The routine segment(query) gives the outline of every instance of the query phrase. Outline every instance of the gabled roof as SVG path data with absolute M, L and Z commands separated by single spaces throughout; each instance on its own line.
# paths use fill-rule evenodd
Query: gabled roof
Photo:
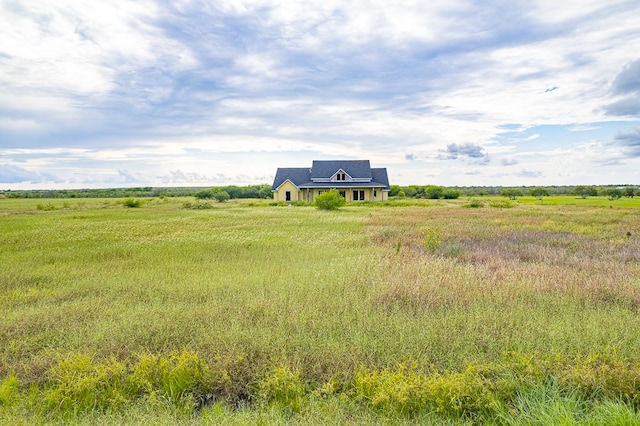
M 372 177 L 372 181 L 381 184 L 384 188 L 385 189 L 389 190 L 390 189 L 388 176 L 386 168 L 372 168 L 371 171 Z
M 288 180 L 299 189 L 306 188 L 373 187 L 381 187 L 385 190 L 389 190 L 389 182 L 386 168 L 371 168 L 369 160 L 350 160 L 348 161 L 313 161 L 313 168 L 278 168 L 274 180 L 272 187 L 272 191 L 277 191 L 280 186 Z M 344 171 L 354 180 L 349 182 L 337 181 L 330 182 L 329 179 L 335 175 L 340 170 Z
M 330 179 L 337 171 L 342 170 L 354 179 L 372 179 L 370 163 L 369 160 L 327 161 L 319 161 L 317 160 L 313 162 L 310 179 L 312 180 L 321 179 Z
M 284 182 L 288 180 L 298 187 L 302 184 L 310 182 L 310 168 L 278 168 L 274 180 L 272 187 L 272 191 L 276 191 Z

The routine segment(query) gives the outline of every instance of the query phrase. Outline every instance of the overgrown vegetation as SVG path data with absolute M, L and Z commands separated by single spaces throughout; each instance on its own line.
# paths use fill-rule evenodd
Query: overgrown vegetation
M 8 424 L 42 423 L 177 424 L 336 424 L 390 423 L 397 424 L 640 424 L 640 335 L 628 331 L 640 328 L 640 200 L 587 197 L 545 198 L 543 205 L 529 194 L 512 201 L 501 197 L 480 198 L 487 208 L 464 208 L 470 200 L 393 200 L 386 203 L 345 205 L 339 214 L 328 215 L 306 204 L 286 209 L 266 201 L 210 202 L 196 199 L 149 199 L 137 209 L 122 209 L 121 200 L 52 200 L 53 210 L 38 210 L 39 200 L 0 199 L 0 310 L 0 422 Z
M 341 195 L 337 189 L 331 189 L 331 190 L 324 192 L 315 198 L 315 205 L 318 209 L 325 210 L 336 210 L 345 205 L 347 200 Z

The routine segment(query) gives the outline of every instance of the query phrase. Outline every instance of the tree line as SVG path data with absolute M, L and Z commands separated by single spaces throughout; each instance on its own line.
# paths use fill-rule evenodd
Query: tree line
M 389 196 L 403 198 L 448 199 L 456 199 L 460 197 L 485 196 L 499 195 L 511 198 L 528 195 L 538 197 L 560 195 L 573 195 L 585 198 L 592 196 L 605 196 L 611 199 L 640 196 L 640 188 L 632 185 L 616 185 L 594 186 L 583 185 L 573 186 L 526 186 L 514 187 L 492 186 L 456 186 L 448 187 L 433 185 L 411 185 L 407 186 L 391 185 Z M 112 198 L 135 197 L 184 197 L 191 196 L 202 199 L 225 198 L 227 194 L 229 199 L 245 199 L 249 198 L 266 199 L 272 198 L 271 185 L 266 184 L 239 186 L 235 185 L 211 187 L 145 187 L 123 188 L 89 189 L 0 191 L 0 196 L 7 198 Z
M 265 184 L 258 185 L 238 186 L 235 185 L 203 188 L 203 187 L 146 187 L 124 188 L 89 189 L 49 190 L 0 191 L 0 194 L 7 198 L 112 198 L 135 197 L 182 197 L 193 196 L 199 198 L 215 198 L 202 194 L 227 193 L 231 199 L 258 198 L 262 198 L 267 199 L 272 198 L 271 185 Z
M 583 185 L 571 186 L 529 186 L 511 187 L 495 186 L 445 187 L 430 185 L 425 186 L 413 185 L 408 186 L 390 185 L 389 196 L 397 197 L 439 199 L 479 196 L 503 196 L 514 199 L 520 196 L 531 196 L 538 197 L 560 195 L 573 195 L 585 198 L 592 196 L 605 196 L 611 199 L 640 196 L 640 188 L 632 185 L 616 185 L 594 186 Z

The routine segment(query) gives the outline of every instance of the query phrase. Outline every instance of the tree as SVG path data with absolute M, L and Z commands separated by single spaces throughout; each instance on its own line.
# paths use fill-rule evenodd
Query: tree
M 230 194 L 225 191 L 219 191 L 214 193 L 213 194 L 213 198 L 214 198 L 219 202 L 224 202 L 230 199 Z
M 612 201 L 616 200 L 621 198 L 623 194 L 622 190 L 618 188 L 609 188 L 604 191 L 604 192 L 608 199 Z
M 523 194 L 521 190 L 517 188 L 504 188 L 500 191 L 500 195 L 507 197 L 511 200 L 515 200 L 518 196 L 522 196 Z
M 545 188 L 538 187 L 530 190 L 530 195 L 535 197 L 540 201 L 542 202 L 544 196 L 549 196 L 549 191 Z
M 424 187 L 424 190 L 425 198 L 432 199 L 438 199 L 442 198 L 443 190 L 444 189 L 440 186 L 431 185 Z
M 579 196 L 584 199 L 585 199 L 589 196 L 597 196 L 597 189 L 591 186 L 587 186 L 581 185 L 575 187 L 573 193 L 574 191 L 574 194 Z
M 631 186 L 627 186 L 624 190 L 625 197 L 629 198 L 633 198 L 636 192 L 636 190 L 635 188 Z
M 452 188 L 447 188 L 442 191 L 442 198 L 447 199 L 458 199 L 460 195 L 460 191 L 458 189 Z
M 318 209 L 325 210 L 336 210 L 346 204 L 346 201 L 344 197 L 342 197 L 337 189 L 331 189 L 331 190 L 324 192 L 315 198 L 315 204 Z
M 195 197 L 199 199 L 212 199 L 214 196 L 214 190 L 212 189 L 206 189 L 208 190 L 204 190 L 198 191 L 195 195 Z

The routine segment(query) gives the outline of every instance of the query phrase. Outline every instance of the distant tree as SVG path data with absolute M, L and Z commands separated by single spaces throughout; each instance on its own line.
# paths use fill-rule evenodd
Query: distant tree
M 535 197 L 540 201 L 542 202 L 544 196 L 549 196 L 549 192 L 546 188 L 538 187 L 537 187 L 530 190 L 530 195 Z
M 589 196 L 597 196 L 597 189 L 591 186 L 587 186 L 581 185 L 575 187 L 573 192 L 574 194 L 579 196 L 584 199 L 585 199 Z
M 208 190 L 203 190 L 196 192 L 195 197 L 199 199 L 210 199 L 214 198 L 214 189 L 206 189 Z
M 515 200 L 518 196 L 522 196 L 523 194 L 521 189 L 515 188 L 504 188 L 500 190 L 500 195 L 507 197 L 511 200 Z
M 460 195 L 460 191 L 458 189 L 452 188 L 447 188 L 442 191 L 442 198 L 447 199 L 458 199 Z
M 615 200 L 619 199 L 623 196 L 623 192 L 621 189 L 617 188 L 609 188 L 604 191 L 608 199 L 612 201 Z
M 397 196 L 401 190 L 401 187 L 398 185 L 390 185 L 389 196 Z
M 440 186 L 430 185 L 425 187 L 424 186 L 423 192 L 424 190 L 424 197 L 430 199 L 438 199 L 442 198 L 443 194 L 443 188 Z
M 213 198 L 214 198 L 219 202 L 224 202 L 230 199 L 230 194 L 225 191 L 219 191 L 214 193 L 213 194 Z
M 626 188 L 625 186 L 624 193 L 625 197 L 632 198 L 635 196 L 636 192 L 636 188 L 635 188 L 631 186 L 627 186 Z
M 318 196 L 315 200 L 315 204 L 318 209 L 325 210 L 336 210 L 345 205 L 346 201 L 344 197 L 342 197 L 337 189 L 331 189 L 331 190 L 324 192 Z

